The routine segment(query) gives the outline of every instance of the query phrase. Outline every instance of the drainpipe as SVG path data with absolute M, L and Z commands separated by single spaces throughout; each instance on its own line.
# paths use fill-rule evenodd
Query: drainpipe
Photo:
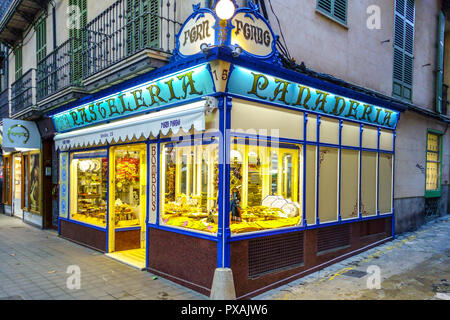
M 56 43 L 57 45 L 56 36 L 56 10 L 54 1 L 51 1 L 52 7 L 52 25 L 53 43 L 53 52 L 56 48 Z

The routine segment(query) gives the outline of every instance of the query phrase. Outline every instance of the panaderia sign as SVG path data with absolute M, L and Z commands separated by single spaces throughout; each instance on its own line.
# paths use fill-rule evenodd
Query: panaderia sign
M 239 66 L 234 66 L 229 79 L 227 88 L 227 92 L 236 95 L 266 102 L 308 111 L 312 111 L 326 115 L 334 116 L 371 124 L 379 125 L 391 128 L 395 128 L 398 120 L 399 113 L 382 107 L 369 104 L 359 101 L 351 99 L 297 83 L 258 72 L 253 71 Z

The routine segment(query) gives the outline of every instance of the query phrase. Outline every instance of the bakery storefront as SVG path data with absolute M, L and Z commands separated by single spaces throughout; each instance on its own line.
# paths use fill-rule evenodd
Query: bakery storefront
M 5 214 L 19 218 L 26 222 L 39 227 L 43 227 L 42 210 L 42 171 L 41 142 L 40 134 L 37 126 L 35 122 L 7 119 L 3 119 L 3 143 L 2 147 L 3 151 L 3 200 Z
M 132 85 L 122 84 L 57 110 L 51 115 L 57 132 L 55 143 L 59 156 L 59 232 L 61 236 L 102 251 L 111 256 L 209 295 L 216 268 L 231 268 L 237 298 L 244 299 L 312 272 L 334 262 L 392 239 L 394 227 L 393 197 L 395 130 L 401 109 L 383 100 L 331 84 L 281 67 L 275 47 L 276 36 L 253 5 L 248 8 L 238 8 L 230 20 L 219 20 L 213 10 L 196 7 L 179 32 L 177 49 L 170 64 L 134 80 Z

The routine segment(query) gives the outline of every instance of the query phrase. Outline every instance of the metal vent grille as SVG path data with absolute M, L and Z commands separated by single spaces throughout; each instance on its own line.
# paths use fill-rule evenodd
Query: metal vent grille
M 250 278 L 259 276 L 266 273 L 278 271 L 278 270 L 297 266 L 303 263 L 303 233 L 299 232 L 258 239 L 249 240 L 248 251 L 249 262 L 248 263 L 249 270 L 248 274 Z
M 317 249 L 318 253 L 325 251 L 342 247 L 349 246 L 350 244 L 350 224 L 345 224 L 343 225 L 337 226 L 318 229 L 317 238 Z

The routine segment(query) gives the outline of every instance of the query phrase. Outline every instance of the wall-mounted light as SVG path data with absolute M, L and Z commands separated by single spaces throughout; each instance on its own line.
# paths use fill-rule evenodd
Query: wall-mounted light
M 230 0 L 219 0 L 217 4 L 216 3 L 215 11 L 218 17 L 222 20 L 228 20 L 232 18 L 234 14 L 236 9 L 234 3 Z
M 203 42 L 200 46 L 200 48 L 203 54 L 208 55 L 211 49 L 211 48 L 208 44 L 204 43 Z

